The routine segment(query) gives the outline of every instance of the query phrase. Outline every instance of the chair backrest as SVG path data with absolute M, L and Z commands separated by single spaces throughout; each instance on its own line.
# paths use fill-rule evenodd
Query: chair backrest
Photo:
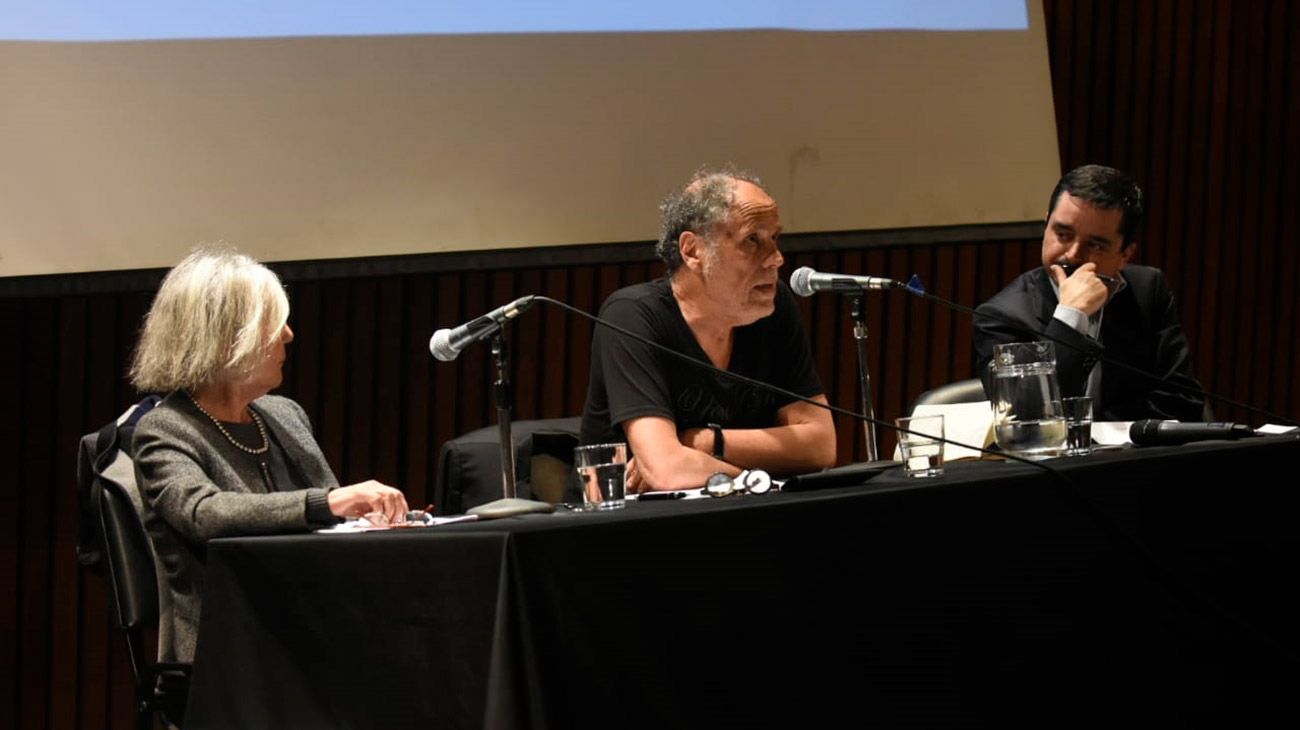
M 436 512 L 441 515 L 458 514 L 471 508 L 500 498 L 502 494 L 499 430 L 495 425 L 472 431 L 445 442 L 439 451 L 435 495 Z M 571 474 L 573 448 L 577 445 L 581 422 L 581 417 L 516 421 L 511 424 L 511 435 L 514 442 L 518 497 L 554 501 L 563 496 L 564 488 L 549 483 L 562 475 L 565 480 Z M 555 469 L 556 464 L 566 465 L 561 469 Z
M 98 492 L 100 529 L 103 539 L 106 574 L 114 617 L 119 630 L 130 631 L 156 627 L 159 620 L 159 597 L 154 554 L 151 543 L 136 507 L 123 485 L 108 479 L 101 479 L 101 488 Z
M 159 627 L 161 609 L 156 556 L 142 519 L 143 505 L 135 479 L 130 444 L 136 422 L 160 400 L 153 395 L 139 402 L 115 421 L 81 439 L 77 473 L 80 522 L 77 549 L 79 560 L 104 578 L 109 592 L 111 618 L 125 637 L 135 681 L 136 728 L 153 728 L 155 712 L 161 712 L 169 723 L 179 726 L 183 721 L 188 686 L 189 664 L 159 664 L 146 655 L 145 631 Z
M 958 403 L 969 403 L 987 400 L 982 381 L 974 378 L 945 384 L 923 393 L 914 402 L 912 410 L 918 405 L 940 405 Z
M 141 499 L 135 485 L 134 469 L 130 454 L 130 442 L 135 426 L 142 417 L 161 400 L 156 396 L 149 396 L 131 407 L 116 420 L 105 425 L 96 432 L 84 435 L 80 441 L 76 471 L 78 514 L 77 556 L 81 563 L 103 577 L 106 568 L 102 532 L 99 517 L 99 491 L 104 480 L 112 481 L 125 488 L 125 492 L 139 512 L 142 507 Z
M 141 517 L 143 505 L 136 484 L 130 444 L 135 425 L 160 399 L 151 395 L 129 409 L 122 416 L 93 433 L 82 436 L 77 470 L 79 511 L 78 555 L 81 562 L 102 575 L 107 583 L 113 619 L 118 629 L 131 633 L 158 626 L 160 611 L 155 554 Z M 137 667 L 142 666 L 146 657 L 133 657 Z M 132 653 L 137 650 L 132 636 Z

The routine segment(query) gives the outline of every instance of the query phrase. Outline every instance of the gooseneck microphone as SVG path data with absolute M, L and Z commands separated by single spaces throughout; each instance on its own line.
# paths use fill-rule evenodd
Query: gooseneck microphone
M 509 303 L 458 327 L 450 329 L 446 328 L 437 330 L 431 338 L 429 348 L 435 358 L 447 362 L 455 360 L 464 348 L 496 332 L 507 322 L 516 317 L 532 305 L 536 295 L 527 295 Z
M 1154 419 L 1134 421 L 1130 427 L 1130 441 L 1137 446 L 1180 445 L 1196 441 L 1215 440 L 1233 440 L 1257 435 L 1248 425 L 1225 422 L 1209 422 L 1187 423 Z
M 790 280 L 790 286 L 794 293 L 807 298 L 817 291 L 828 291 L 845 294 L 860 294 L 866 290 L 883 290 L 895 288 L 906 289 L 906 285 L 901 282 L 881 277 L 820 273 L 806 266 L 793 271 Z

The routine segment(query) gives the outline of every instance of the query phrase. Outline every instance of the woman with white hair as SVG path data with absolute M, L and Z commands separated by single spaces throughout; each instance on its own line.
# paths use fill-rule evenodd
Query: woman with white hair
M 381 513 L 393 523 L 404 519 L 408 507 L 402 492 L 373 480 L 340 488 L 312 434 L 310 423 L 300 405 L 286 398 L 266 394 L 281 384 L 286 344 L 293 340 L 287 297 L 276 275 L 253 259 L 228 248 L 206 248 L 193 252 L 167 274 L 146 318 L 129 375 L 140 391 L 169 394 L 137 424 L 133 441 L 136 476 L 145 507 L 145 520 L 170 588 L 164 595 L 159 641 L 159 660 L 191 662 L 197 637 L 206 540 L 218 537 L 278 533 L 334 524 L 342 517 Z

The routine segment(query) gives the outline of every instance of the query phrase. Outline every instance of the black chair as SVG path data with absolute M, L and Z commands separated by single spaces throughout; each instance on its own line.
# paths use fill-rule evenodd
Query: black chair
M 988 399 L 986 395 L 981 381 L 975 378 L 946 384 L 925 392 L 920 395 L 913 404 L 913 412 L 918 405 L 942 405 L 947 404 L 980 402 Z
M 160 711 L 167 721 L 179 726 L 183 721 L 190 665 L 178 663 L 159 663 L 147 656 L 145 632 L 157 629 L 159 622 L 159 598 L 154 556 L 148 536 L 132 501 L 120 484 L 103 479 L 99 493 L 99 517 L 104 543 L 111 612 L 116 626 L 125 636 L 135 681 L 137 728 L 144 730 L 153 726 L 153 714 Z
M 167 722 L 178 726 L 182 725 L 189 680 L 190 664 L 158 662 L 149 655 L 146 636 L 159 628 L 160 600 L 156 556 L 141 517 L 141 503 L 135 484 L 133 465 L 128 455 L 130 438 L 137 418 L 157 401 L 143 401 L 142 408 L 128 412 L 123 419 L 81 439 L 77 472 L 80 521 L 77 550 L 80 561 L 106 581 L 113 625 L 125 636 L 134 679 L 136 727 L 142 730 L 152 729 L 156 712 Z
M 580 500 L 575 481 L 570 479 L 573 472 L 573 449 L 578 443 L 581 417 L 514 421 L 510 432 L 514 445 L 516 466 L 517 496 L 554 503 Z M 469 432 L 445 442 L 439 451 L 435 492 L 435 508 L 438 515 L 460 514 L 474 507 L 502 497 L 501 465 L 498 427 L 494 425 Z

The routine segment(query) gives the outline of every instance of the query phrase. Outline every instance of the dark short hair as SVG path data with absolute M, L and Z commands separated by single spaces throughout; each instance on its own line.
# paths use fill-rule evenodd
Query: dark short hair
M 1062 193 L 1066 192 L 1099 208 L 1107 210 L 1121 209 L 1122 213 L 1120 228 L 1123 239 L 1122 248 L 1132 244 L 1145 215 L 1144 194 L 1140 187 L 1124 173 L 1114 168 L 1101 165 L 1091 164 L 1075 168 L 1064 175 L 1053 190 L 1049 203 L 1048 218 L 1052 214 Z
M 761 187 L 761 181 L 755 176 L 729 165 L 722 168 L 700 168 L 683 186 L 667 195 L 660 205 L 661 217 L 661 230 L 656 252 L 666 265 L 669 273 L 675 272 L 683 263 L 678 240 L 683 232 L 690 231 L 708 238 L 720 223 L 725 221 L 731 210 L 734 199 L 734 185 L 736 181 L 745 181 Z

